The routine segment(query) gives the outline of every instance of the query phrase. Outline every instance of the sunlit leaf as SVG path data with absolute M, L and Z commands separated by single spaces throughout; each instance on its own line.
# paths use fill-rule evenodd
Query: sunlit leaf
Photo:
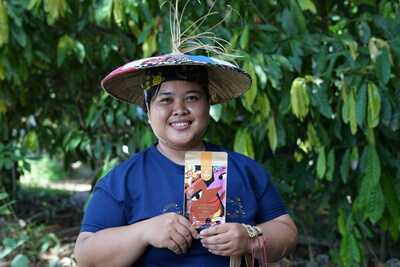
M 6 8 L 6 4 L 4 1 L 0 1 L 0 47 L 4 46 L 3 45 L 8 43 L 9 37 L 9 29 L 8 16 Z
M 264 71 L 261 65 L 259 64 L 255 64 L 254 67 L 255 74 L 258 76 L 254 76 L 252 77 L 257 77 L 260 82 L 259 87 L 264 89 L 267 83 L 267 76 Z
M 277 131 L 276 130 L 275 121 L 273 117 L 271 116 L 268 120 L 267 124 L 268 138 L 271 149 L 274 152 L 276 150 L 278 143 Z
M 291 86 L 290 93 L 291 98 L 290 96 L 292 110 L 296 117 L 300 119 L 302 121 L 308 113 L 308 109 L 310 102 L 310 101 L 307 88 L 305 82 L 306 82 L 304 78 L 296 78 L 293 82 Z
M 121 0 L 113 0 L 113 11 L 114 19 L 117 25 L 121 26 L 125 18 L 125 14 L 124 5 L 125 2 Z
M 99 26 L 104 24 L 108 25 L 110 22 L 112 11 L 112 7 L 113 1 L 109 0 L 100 0 L 96 2 L 94 12 L 94 16 L 96 24 L 99 25 Z
M 82 42 L 75 40 L 74 43 L 73 50 L 77 57 L 79 62 L 82 63 L 85 57 L 86 53 L 85 48 Z
M 252 77 L 254 77 L 252 84 L 250 88 L 245 94 L 245 98 L 248 105 L 252 105 L 257 95 L 257 89 L 258 85 L 256 77 L 253 63 L 250 61 L 246 61 L 246 62 L 243 66 L 243 70 L 244 70 Z
M 218 105 L 212 105 L 210 108 L 210 115 L 214 120 L 214 121 L 218 122 L 220 120 L 222 113 L 222 105 L 220 104 L 216 104 Z
M 70 52 L 72 49 L 74 41 L 73 40 L 69 35 L 64 35 L 59 39 L 57 49 L 57 60 L 56 58 L 57 66 L 59 67 L 63 64 L 67 56 Z
M 298 0 L 298 2 L 302 10 L 307 10 L 311 11 L 314 14 L 318 13 L 317 12 L 316 6 L 315 5 L 312 0 Z
M 271 104 L 267 94 L 266 94 L 262 92 L 260 93 L 259 93 L 255 100 L 256 101 L 255 106 L 257 111 L 261 112 L 262 115 L 266 118 L 268 117 L 271 112 Z
M 241 129 L 236 133 L 234 141 L 234 151 L 237 152 L 241 153 L 251 158 L 254 158 L 254 152 L 252 140 L 251 136 L 249 132 L 243 129 Z
M 321 143 L 317 135 L 317 133 L 314 127 L 311 122 L 307 124 L 307 134 L 309 143 L 312 148 L 314 148 L 315 151 L 317 151 L 320 149 L 321 145 Z
M 367 118 L 368 126 L 372 128 L 376 127 L 378 125 L 379 121 L 379 117 L 381 106 L 381 99 L 379 91 L 377 87 L 374 83 L 370 82 L 368 82 L 368 103 Z
M 56 21 L 64 16 L 67 9 L 67 5 L 66 0 L 44 0 L 44 8 L 47 14 L 47 21 L 49 25 L 53 25 Z

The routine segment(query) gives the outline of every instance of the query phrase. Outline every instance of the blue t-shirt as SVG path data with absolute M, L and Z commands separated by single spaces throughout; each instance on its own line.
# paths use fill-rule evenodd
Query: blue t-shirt
M 117 166 L 98 182 L 95 187 L 93 196 L 89 203 L 84 216 L 81 231 L 96 232 L 106 228 L 128 225 L 139 221 L 144 220 L 169 212 L 176 212 L 183 215 L 184 191 L 184 166 L 174 163 L 159 152 L 155 144 L 133 156 Z M 226 221 L 244 223 L 253 225 L 268 221 L 287 213 L 283 203 L 277 191 L 271 182 L 269 173 L 253 160 L 241 154 L 229 151 L 217 145 L 206 143 L 206 151 L 223 151 L 228 153 L 228 160 L 226 214 Z M 146 251 L 133 266 L 211 266 L 229 266 L 229 257 L 217 256 L 212 254 L 205 249 L 198 240 L 193 240 L 192 246 L 187 253 L 178 255 L 167 249 L 156 248 L 149 246 Z

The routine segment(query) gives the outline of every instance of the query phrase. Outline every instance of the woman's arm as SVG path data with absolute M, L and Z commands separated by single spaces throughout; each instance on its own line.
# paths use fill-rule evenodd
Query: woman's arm
M 167 248 L 178 254 L 186 253 L 192 242 L 192 238 L 197 238 L 197 231 L 189 222 L 186 218 L 176 213 L 167 213 L 156 217 L 130 225 L 105 229 L 95 233 L 87 232 L 80 233 L 75 244 L 75 256 L 80 267 L 91 266 L 128 266 L 137 261 L 149 245 L 159 248 Z
M 288 255 L 294 251 L 296 247 L 298 236 L 297 228 L 293 221 L 289 215 L 285 214 L 274 219 L 263 223 L 258 225 L 263 231 L 263 236 L 259 239 L 266 239 L 265 245 L 266 249 L 267 258 L 269 262 L 274 262 L 278 261 L 284 257 Z M 252 242 L 256 246 L 252 248 L 255 249 L 257 258 L 261 258 L 259 256 L 261 252 L 259 245 L 263 242 Z
M 255 250 L 257 258 L 262 259 L 261 255 L 262 249 L 263 239 L 266 239 L 265 245 L 268 262 L 275 262 L 281 259 L 285 256 L 289 254 L 295 249 L 297 241 L 297 228 L 289 215 L 285 214 L 274 219 L 258 225 L 263 231 L 263 236 L 258 237 L 261 241 L 256 240 L 250 242 L 249 236 L 244 226 L 238 223 L 227 223 L 203 230 L 200 234 L 201 241 L 204 247 L 208 249 L 213 254 L 225 256 L 240 256 L 248 253 L 252 253 L 252 250 Z

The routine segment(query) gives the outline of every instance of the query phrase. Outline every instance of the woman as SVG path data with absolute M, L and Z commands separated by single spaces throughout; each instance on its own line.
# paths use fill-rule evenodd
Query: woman
M 227 62 L 201 56 L 192 56 L 177 54 L 171 54 L 145 60 L 135 61 L 124 65 L 107 76 L 102 83 L 103 88 L 112 95 L 124 101 L 139 105 L 143 102 L 148 114 L 148 120 L 158 141 L 155 145 L 133 156 L 119 165 L 98 182 L 84 217 L 81 231 L 76 242 L 75 255 L 80 266 L 228 266 L 244 255 L 252 254 L 264 262 L 263 253 L 265 251 L 269 262 L 277 261 L 294 250 L 297 239 L 297 228 L 285 209 L 281 199 L 271 182 L 269 174 L 251 159 L 218 146 L 204 142 L 202 138 L 208 124 L 210 105 L 226 101 L 245 92 L 251 84 L 251 78 L 247 73 Z M 184 172 L 185 151 L 226 151 L 228 156 L 227 222 L 198 232 L 182 214 L 183 210 Z

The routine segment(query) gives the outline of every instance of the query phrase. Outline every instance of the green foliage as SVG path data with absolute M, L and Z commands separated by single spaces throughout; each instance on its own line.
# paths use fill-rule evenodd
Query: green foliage
M 388 245 L 398 243 L 400 221 L 398 207 L 400 200 L 400 70 L 400 4 L 395 1 L 323 1 L 301 0 L 273 1 L 216 1 L 214 9 L 225 12 L 228 3 L 241 13 L 234 13 L 214 32 L 232 43 L 230 50 L 241 49 L 245 55 L 236 59 L 237 63 L 253 75 L 253 87 L 243 97 L 211 108 L 211 120 L 206 139 L 243 153 L 263 164 L 274 176 L 274 182 L 282 194 L 297 223 L 314 229 L 320 239 L 333 240 L 340 234 L 341 242 L 331 242 L 333 260 L 339 265 L 360 265 L 373 257 L 366 248 L 381 246 L 374 232 L 386 232 Z M 28 166 L 25 156 L 42 151 L 63 155 L 65 166 L 78 159 L 98 170 L 97 179 L 111 166 L 155 142 L 143 109 L 118 102 L 101 91 L 99 83 L 104 76 L 117 67 L 131 60 L 171 52 L 168 16 L 168 8 L 158 9 L 162 1 L 106 1 L 0 0 L 0 171 L 12 170 L 17 167 L 23 172 Z M 207 4 L 191 1 L 182 20 L 183 30 L 207 11 Z M 221 19 L 220 14 L 207 18 L 200 30 L 209 28 Z M 320 217 L 327 212 L 327 218 Z
M 26 224 L 21 220 L 17 223 L 9 223 L 0 231 L 0 237 L 7 236 L 2 239 L 2 248 L 0 251 L 0 260 L 7 259 L 11 259 L 11 266 L 21 267 L 26 266 L 30 266 L 29 263 L 39 263 L 43 265 L 47 262 L 42 257 L 50 248 L 57 249 L 60 247 L 60 241 L 52 234 L 43 235 L 42 232 L 45 226 L 32 223 Z M 49 264 L 52 263 L 50 259 Z
M 26 160 L 30 166 L 30 171 L 25 173 L 21 178 L 21 182 L 25 185 L 34 186 L 42 186 L 46 187 L 49 182 L 55 182 L 67 177 L 68 173 L 56 157 L 50 158 L 47 154 L 38 158 L 34 158 Z

